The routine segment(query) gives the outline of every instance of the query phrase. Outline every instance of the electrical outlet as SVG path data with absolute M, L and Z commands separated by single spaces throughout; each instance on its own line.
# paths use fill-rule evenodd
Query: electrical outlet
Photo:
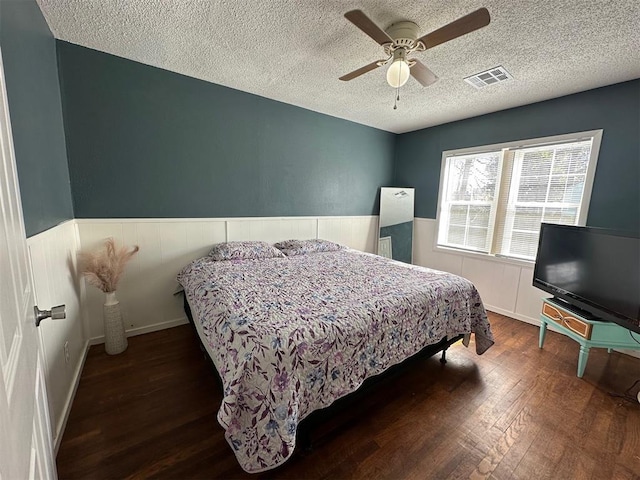
M 64 348 L 64 353 L 65 363 L 68 364 L 70 360 L 69 347 L 68 341 L 65 341 Z

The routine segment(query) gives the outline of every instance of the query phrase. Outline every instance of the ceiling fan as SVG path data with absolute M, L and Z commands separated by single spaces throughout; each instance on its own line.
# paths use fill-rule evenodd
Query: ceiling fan
M 490 23 L 490 16 L 487 8 L 481 8 L 452 22 L 430 33 L 418 38 L 418 25 L 410 21 L 403 21 L 392 24 L 385 32 L 379 27 L 360 10 L 351 10 L 344 15 L 348 20 L 383 47 L 385 54 L 387 58 L 375 61 L 341 77 L 341 81 L 349 81 L 377 68 L 382 66 L 389 65 L 387 72 L 387 81 L 393 88 L 398 88 L 405 84 L 411 74 L 423 87 L 431 85 L 439 79 L 435 74 L 416 58 L 408 59 L 409 55 L 426 50 L 486 26 Z

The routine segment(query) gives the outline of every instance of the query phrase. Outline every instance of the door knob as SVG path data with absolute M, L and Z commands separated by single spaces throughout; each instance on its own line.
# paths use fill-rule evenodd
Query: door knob
M 36 306 L 34 306 L 34 311 L 36 327 L 39 327 L 41 321 L 47 318 L 52 318 L 53 320 L 66 318 L 65 304 L 53 307 L 52 306 L 51 310 L 41 310 Z

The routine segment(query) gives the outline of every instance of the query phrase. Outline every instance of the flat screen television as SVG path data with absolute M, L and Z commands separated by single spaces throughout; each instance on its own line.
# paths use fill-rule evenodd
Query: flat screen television
M 597 318 L 615 322 L 640 334 L 640 239 L 638 234 L 614 231 L 597 228 L 560 225 L 543 223 L 541 227 L 537 256 L 534 271 L 533 285 L 553 295 L 557 298 L 581 310 L 589 312 Z

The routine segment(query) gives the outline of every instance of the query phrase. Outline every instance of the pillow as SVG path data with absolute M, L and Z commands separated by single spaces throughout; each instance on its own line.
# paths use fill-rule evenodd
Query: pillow
M 212 259 L 218 261 L 229 260 L 264 259 L 281 257 L 285 257 L 282 252 L 266 242 L 260 241 L 234 241 L 230 242 L 215 244 L 209 254 Z
M 293 256 L 319 252 L 327 252 L 340 250 L 346 248 L 339 244 L 325 240 L 319 239 L 312 239 L 310 240 L 288 240 L 276 243 L 274 246 L 288 256 Z

